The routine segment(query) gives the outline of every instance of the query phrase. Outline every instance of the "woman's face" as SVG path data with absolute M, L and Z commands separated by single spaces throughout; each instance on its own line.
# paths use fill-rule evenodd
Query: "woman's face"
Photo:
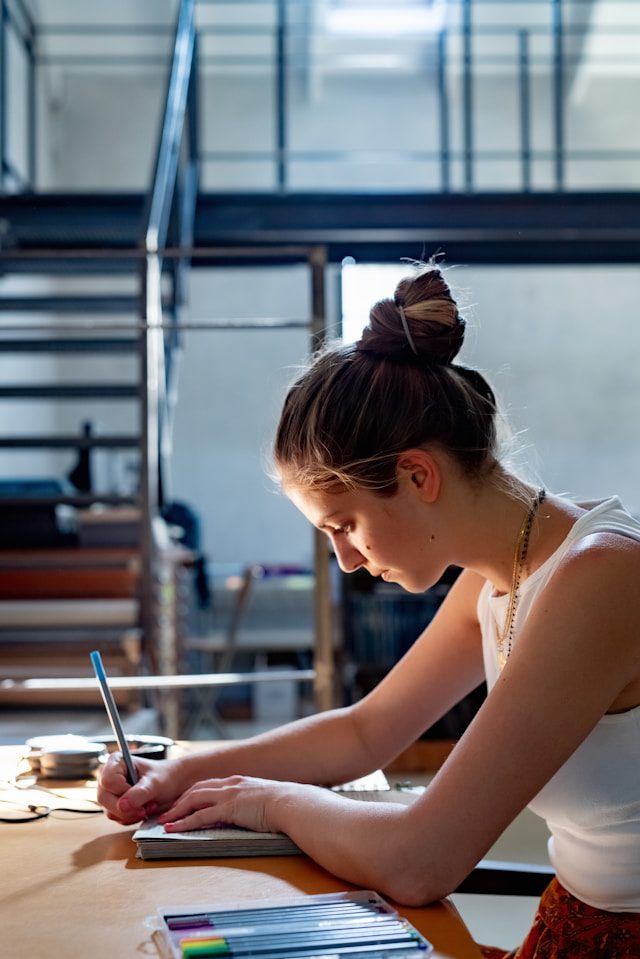
M 401 483 L 395 495 L 383 498 L 365 490 L 337 493 L 303 490 L 283 483 L 287 496 L 315 527 L 326 533 L 331 540 L 340 568 L 346 573 L 363 567 L 373 576 L 381 576 L 385 581 L 397 583 L 410 592 L 422 592 L 437 582 L 447 565 L 437 558 L 433 536 L 428 527 L 428 514 L 411 490 Z

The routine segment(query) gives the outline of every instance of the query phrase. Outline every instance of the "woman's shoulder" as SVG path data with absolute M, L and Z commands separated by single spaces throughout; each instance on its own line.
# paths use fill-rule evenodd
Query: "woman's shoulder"
M 585 610 L 606 609 L 612 629 L 615 623 L 628 633 L 628 620 L 631 609 L 640 617 L 640 592 L 636 589 L 640 574 L 640 523 L 623 506 L 618 497 L 612 497 L 585 508 L 572 525 L 561 546 L 557 548 L 540 570 L 540 588 L 535 592 L 556 608 L 567 605 L 573 608 L 576 614 Z
M 624 507 L 619 497 L 615 496 L 608 499 L 592 503 L 580 504 L 584 511 L 574 524 L 568 537 L 568 556 L 606 557 L 610 555 L 614 561 L 617 555 L 629 558 L 640 555 L 640 520 Z
M 602 629 L 600 613 L 606 611 L 610 629 L 628 634 L 629 615 L 640 619 L 640 592 L 636 589 L 640 575 L 640 524 L 623 506 L 618 497 L 580 506 L 554 498 L 551 503 L 556 517 L 555 526 L 550 524 L 550 535 L 542 544 L 544 558 L 523 585 L 523 605 L 537 615 L 542 608 L 553 609 L 556 615 L 565 614 L 585 627 L 584 614 L 594 623 L 598 620 Z
M 570 499 L 564 496 L 554 497 L 569 512 L 577 513 L 576 522 L 579 530 L 583 527 L 598 526 L 615 528 L 620 527 L 640 532 L 640 514 L 636 514 L 625 506 L 618 495 L 613 495 L 605 498 L 591 499 Z
M 572 557 L 581 556 L 590 548 L 627 552 L 640 544 L 640 521 L 627 510 L 617 495 L 605 499 L 577 502 L 561 496 L 549 496 L 547 508 L 541 512 L 539 527 L 540 547 L 534 569 L 539 568 L 539 573 L 550 573 Z
M 566 535 L 551 554 L 550 559 L 556 558 L 554 565 L 558 570 L 577 563 L 585 575 L 592 566 L 595 571 L 600 571 L 610 563 L 617 572 L 619 563 L 635 557 L 637 562 L 640 557 L 640 520 L 627 510 L 617 495 L 604 499 L 574 502 L 562 497 L 553 498 L 553 502 L 564 520 Z
M 612 696 L 606 711 L 618 711 L 640 704 L 639 636 L 636 624 L 640 621 L 640 591 L 636 588 L 640 577 L 640 524 L 636 524 L 633 536 L 612 528 L 585 525 L 582 535 L 574 535 L 540 590 L 536 592 L 531 608 L 531 628 L 539 635 L 550 634 L 556 644 L 570 652 L 571 662 L 592 673 L 595 681 L 608 684 Z

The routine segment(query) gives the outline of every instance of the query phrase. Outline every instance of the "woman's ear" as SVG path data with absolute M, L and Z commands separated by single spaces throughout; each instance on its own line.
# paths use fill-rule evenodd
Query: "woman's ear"
M 397 465 L 398 482 L 407 484 L 410 489 L 417 494 L 422 502 L 432 503 L 438 498 L 442 480 L 442 474 L 440 465 L 435 457 L 431 453 L 419 448 L 405 450 L 398 458 Z

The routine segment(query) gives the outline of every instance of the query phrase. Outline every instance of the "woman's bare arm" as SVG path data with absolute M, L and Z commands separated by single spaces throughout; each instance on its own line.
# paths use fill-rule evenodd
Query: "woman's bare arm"
M 226 743 L 208 752 L 193 756 L 194 766 L 211 777 L 239 774 L 328 785 L 344 782 L 386 765 L 484 679 L 483 664 L 476 610 L 479 591 L 484 581 L 476 573 L 464 572 L 451 589 L 433 620 L 403 658 L 370 694 L 353 706 L 318 714 L 286 725 L 239 743 Z
M 326 868 L 357 884 L 371 885 L 407 904 L 425 903 L 449 893 L 464 878 L 509 823 L 540 790 L 581 743 L 624 688 L 640 676 L 640 646 L 637 628 L 640 616 L 637 580 L 640 569 L 640 550 L 636 546 L 631 563 L 627 549 L 610 550 L 597 537 L 593 543 L 574 549 L 539 599 L 494 689 L 424 796 L 407 809 L 382 806 L 363 810 L 341 798 L 307 793 L 308 799 L 285 790 L 274 798 L 274 822 Z
M 123 823 L 139 820 L 150 803 L 164 807 L 196 782 L 238 774 L 280 780 L 330 785 L 348 781 L 387 764 L 483 679 L 480 637 L 476 614 L 477 597 L 483 581 L 477 574 L 464 572 L 452 587 L 436 616 L 402 660 L 368 696 L 353 706 L 317 714 L 241 742 L 226 742 L 166 764 L 154 764 L 133 788 L 128 786 L 123 769 L 115 758 L 110 760 L 101 777 L 99 797 L 109 814 Z

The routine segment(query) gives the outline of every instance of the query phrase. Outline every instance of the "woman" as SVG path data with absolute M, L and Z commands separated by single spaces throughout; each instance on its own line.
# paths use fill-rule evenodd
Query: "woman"
M 588 509 L 520 481 L 500 463 L 497 437 L 499 416 L 492 390 L 480 373 L 453 362 L 462 344 L 465 325 L 440 270 L 432 265 L 401 281 L 393 298 L 376 303 L 358 344 L 322 353 L 287 395 L 275 443 L 275 463 L 284 492 L 315 526 L 327 534 L 345 573 L 361 568 L 416 593 L 431 587 L 451 563 L 464 568 L 435 617 L 403 659 L 367 697 L 353 706 L 310 717 L 241 743 L 226 743 L 210 752 L 160 764 L 138 762 L 140 782 L 129 789 L 121 760 L 112 757 L 102 776 L 99 797 L 110 817 L 127 824 L 159 811 L 168 831 L 199 828 L 221 820 L 254 829 L 285 831 L 307 853 L 338 876 L 409 905 L 428 903 L 453 891 L 526 804 L 546 819 L 552 834 L 550 853 L 557 876 L 545 896 L 522 956 L 601 955 L 605 941 L 610 956 L 640 956 L 640 570 L 640 527 L 614 498 Z M 344 782 L 387 764 L 486 677 L 490 691 L 486 701 L 425 794 L 410 806 L 358 804 L 317 786 Z M 566 946 L 566 926 L 576 937 Z

